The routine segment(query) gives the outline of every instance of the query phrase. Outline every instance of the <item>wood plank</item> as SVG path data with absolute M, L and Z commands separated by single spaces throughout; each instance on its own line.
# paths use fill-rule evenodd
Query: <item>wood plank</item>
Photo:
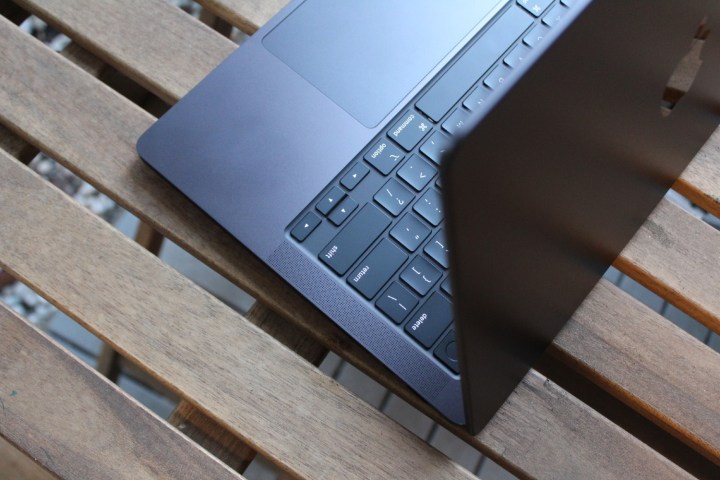
M 25 164 L 30 163 L 38 153 L 37 149 L 20 138 L 5 127 L 0 124 L 0 149 L 4 150 Z M 104 64 L 76 44 L 71 43 L 60 53 L 66 58 L 85 71 L 96 77 L 99 76 L 103 68 Z
M 237 471 L 243 472 L 255 456 L 255 452 L 235 436 L 228 432 L 215 420 L 204 414 L 188 402 L 183 399 L 171 416 L 170 423 L 181 429 L 184 433 Z M 328 351 L 319 344 L 311 340 L 306 333 L 262 305 L 256 302 L 251 309 L 247 312 L 246 319 L 259 327 L 299 355 L 318 367 Z
M 4 227 L 0 236 L 0 263 L 90 330 L 97 333 L 126 357 L 144 366 L 157 378 L 166 383 L 212 418 L 222 419 L 244 441 L 297 476 L 311 478 L 322 471 L 330 478 L 417 478 L 425 474 L 432 478 L 473 478 L 471 474 L 362 401 L 215 298 L 147 252 L 3 153 L 0 157 L 0 215 Z M 69 264 L 65 265 L 45 263 L 52 257 Z M 21 210 L 9 207 L 18 203 L 26 206 Z M 41 205 L 44 212 L 29 212 Z M 358 441 L 364 442 L 364 448 L 355 448 Z
M 0 435 L 36 460 L 38 464 L 62 479 L 91 478 L 140 479 L 192 479 L 203 478 L 236 479 L 240 477 L 121 391 L 25 321 L 0 304 L 0 352 Z
M 235 26 L 246 34 L 252 34 L 264 24 L 283 7 L 289 2 L 286 0 L 198 0 L 198 3 Z
M 576 369 L 616 397 L 620 399 L 715 463 L 720 464 L 720 355 L 698 341 L 608 282 L 602 281 L 575 314 L 571 322 L 561 331 L 551 348 L 551 353 Z
M 720 215 L 720 128 L 713 135 L 676 183 L 674 188 L 699 206 L 719 217 Z
M 16 124 L 20 123 L 35 141 L 54 150 L 53 155 L 81 174 L 157 228 L 229 278 L 272 306 L 284 316 L 297 322 L 324 344 L 337 351 L 384 384 L 399 392 L 416 406 L 435 416 L 427 407 L 405 388 L 390 374 L 307 303 L 272 274 L 251 255 L 210 221 L 184 198 L 157 177 L 137 159 L 134 149 L 134 134 L 139 134 L 150 121 L 145 113 L 136 111 L 107 92 L 96 92 L 97 87 L 60 63 L 41 55 L 43 59 L 36 64 L 27 65 L 28 72 L 37 84 L 45 77 L 54 81 L 41 84 L 43 89 L 52 89 L 57 78 L 62 78 L 60 85 L 82 85 L 89 111 L 72 110 L 72 124 L 68 125 L 66 110 L 61 99 L 66 95 L 63 89 L 55 88 L 52 95 L 56 98 L 54 105 L 42 105 L 16 112 L 11 120 Z M 101 144 L 75 132 L 93 132 L 106 142 Z M 25 51 L 17 61 L 25 60 L 26 65 L 39 52 Z M 33 94 L 21 88 L 17 95 L 24 95 L 28 104 L 33 104 Z M 32 114 L 42 111 L 43 122 L 33 121 Z M 642 392 L 634 392 L 651 404 L 652 396 L 646 398 Z M 57 102 L 61 102 L 58 113 L 53 111 Z M 25 45 L 20 45 L 14 50 L 21 52 Z M 121 139 L 109 140 L 120 134 L 124 135 Z M 65 144 L 57 139 L 73 139 Z M 107 145 L 112 145 L 112 150 L 106 151 Z M 64 120 L 52 122 L 53 117 Z
M 42 468 L 33 460 L 2 438 L 0 438 L 0 472 L 4 473 L 4 478 L 10 480 L 51 480 L 57 478 Z
M 188 402 L 183 400 L 173 412 L 168 420 L 170 424 L 175 426 L 188 437 L 211 453 L 235 471 L 243 472 L 255 457 L 256 453 L 237 437 L 224 429 L 219 427 L 216 421 L 200 411 Z
M 704 222 L 686 213 L 670 201 L 662 201 L 615 262 L 616 267 L 631 276 L 662 297 L 681 308 L 691 316 L 716 332 L 720 332 L 720 254 L 720 233 Z M 720 154 L 715 161 L 720 165 Z
M 175 101 L 197 83 L 236 48 L 234 44 L 192 17 L 160 0 L 94 0 L 90 2 L 79 0 L 43 0 L 39 1 L 17 0 L 18 4 L 32 13 L 46 20 L 96 56 L 137 82 L 166 101 Z M 145 66 L 152 66 L 153 75 L 148 75 L 148 71 L 136 68 L 136 62 L 141 56 Z M 104 40 L 99 45 L 98 39 Z
M 207 414 L 288 471 L 299 476 L 313 477 L 320 471 L 328 478 L 474 478 L 467 472 L 343 388 L 230 309 L 100 220 L 6 155 L 0 153 L 0 209 L 3 227 L 0 231 L 1 264 L 87 328 L 101 336 L 135 362 L 142 365 Z M 475 443 L 482 443 L 492 456 L 525 476 L 581 478 L 625 478 L 629 471 L 641 478 L 690 478 L 687 473 L 532 371 Z M 22 212 L 7 207 L 19 204 L 26 205 Z

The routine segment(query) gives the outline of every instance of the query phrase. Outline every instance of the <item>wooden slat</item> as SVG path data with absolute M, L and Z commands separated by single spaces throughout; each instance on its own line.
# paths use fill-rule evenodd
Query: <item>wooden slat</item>
M 173 425 L 198 444 L 214 455 L 224 463 L 234 470 L 243 472 L 255 457 L 256 453 L 234 435 L 224 429 L 219 427 L 216 421 L 201 412 L 188 402 L 182 400 L 167 421 Z
M 254 33 L 259 27 L 265 23 L 283 7 L 289 2 L 286 0 L 199 0 L 198 2 L 206 8 L 235 26 L 245 33 L 250 34 Z
M 160 180 L 137 159 L 133 145 L 135 136 L 149 123 L 144 114 L 138 113 L 116 103 L 107 92 L 98 92 L 95 100 L 89 100 L 95 94 L 91 84 L 84 87 L 86 101 L 93 104 L 90 110 L 98 118 L 77 112 L 73 117 L 73 126 L 65 122 L 65 108 L 53 113 L 53 105 L 41 107 L 51 109 L 42 113 L 43 123 L 25 117 L 39 110 L 37 106 L 30 112 L 17 113 L 10 121 L 16 125 L 21 124 L 34 141 L 53 151 L 53 155 L 126 206 L 235 282 L 247 289 L 289 318 L 293 318 L 318 337 L 321 342 L 340 352 L 365 371 L 372 372 L 382 383 L 402 392 L 411 402 L 427 411 L 427 407 L 421 403 L 371 358 L 336 328 L 331 327 L 318 312 L 274 276 L 251 255 L 212 223 L 184 198 Z M 37 83 L 43 75 L 50 79 L 68 76 L 64 84 L 88 83 L 61 66 L 45 59 L 38 65 L 30 66 L 28 73 Z M 114 142 L 111 152 L 105 152 L 106 144 L 97 144 L 74 132 L 95 131 L 100 138 L 112 137 L 120 132 L 129 134 Z M 644 398 L 648 405 L 654 403 L 653 396 L 640 392 L 633 392 L 634 396 Z M 62 97 L 66 95 L 63 90 L 55 88 L 52 95 Z M 31 93 L 23 91 L 28 103 L 32 103 Z M 71 139 L 72 143 L 62 144 L 54 139 Z M 42 86 L 43 90 L 53 88 L 54 81 Z M 50 124 L 52 117 L 64 120 Z M 271 297 L 268 292 L 283 292 Z M 38 54 L 27 52 L 23 58 Z M 682 438 L 688 437 L 683 433 L 679 433 Z M 693 405 L 685 405 L 688 410 Z
M 719 217 L 720 216 L 720 130 L 718 128 L 706 144 L 673 187 L 679 192 L 701 207 Z
M 6 479 L 11 480 L 51 480 L 56 478 L 37 464 L 30 458 L 0 437 L 0 472 L 4 473 Z
M 62 479 L 92 478 L 133 479 L 195 479 L 200 478 L 237 479 L 241 477 L 199 448 L 120 390 L 60 347 L 25 321 L 0 304 L 0 418 L 0 435 L 33 458 L 46 469 Z
M 640 229 L 615 263 L 617 267 L 675 305 L 681 306 L 684 311 L 716 332 L 720 333 L 720 233 L 709 225 L 686 213 L 671 202 L 664 199 Z M 720 153 L 715 160 L 720 166 Z
M 605 281 L 601 281 L 556 339 L 551 349 L 552 354 L 578 369 L 586 376 L 657 424 L 678 437 L 714 463 L 720 465 L 720 369 L 720 355 L 676 327 L 656 313 Z
M 233 435 L 225 430 L 218 422 L 204 414 L 187 402 L 182 400 L 171 416 L 170 423 L 178 427 L 187 435 L 234 469 L 242 472 L 255 456 L 255 452 Z M 256 302 L 251 309 L 247 312 L 246 319 L 254 324 L 317 367 L 324 358 L 327 352 L 324 347 L 310 339 L 306 333 L 268 309 Z
M 161 1 L 135 0 L 51 1 L 34 1 L 18 0 L 18 4 L 40 17 L 51 19 L 57 28 L 67 34 L 77 43 L 166 101 L 174 101 L 190 89 L 235 49 L 235 45 L 200 22 L 195 21 L 181 10 L 172 7 Z M 142 52 L 144 65 L 155 65 L 153 76 L 136 67 L 137 52 Z M 109 49 L 98 45 L 96 38 L 101 38 L 117 48 Z M 138 16 L 156 21 L 135 21 Z
M 72 317 L 176 389 L 183 396 L 255 448 L 296 475 L 314 478 L 321 472 L 324 478 L 473 478 L 467 472 L 357 398 L 197 286 L 174 271 L 6 155 L 0 153 L 0 209 L 3 227 L 0 231 L 0 263 Z M 688 474 L 532 371 L 479 438 L 494 457 L 526 476 L 573 478 L 627 478 L 628 471 L 641 478 L 691 478 Z M 20 204 L 26 207 L 21 211 L 8 207 Z
M 0 237 L 1 264 L 92 331 L 97 332 L 126 357 L 142 365 L 211 417 L 220 419 L 249 444 L 300 477 L 313 478 L 321 471 L 329 478 L 417 478 L 425 473 L 431 478 L 473 478 L 471 474 L 350 393 L 215 298 L 147 252 L 3 153 L 0 157 L 0 210 L 3 227 Z M 356 444 L 365 438 L 374 440 L 356 449 Z M 46 263 L 52 256 L 63 264 Z

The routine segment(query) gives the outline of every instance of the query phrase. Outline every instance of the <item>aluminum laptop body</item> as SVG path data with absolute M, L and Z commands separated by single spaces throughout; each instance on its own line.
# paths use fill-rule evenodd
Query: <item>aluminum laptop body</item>
M 495 1 L 380 1 L 297 0 L 290 3 L 147 131 L 138 142 L 139 155 L 449 419 L 476 432 L 484 426 L 579 304 L 718 123 L 718 101 L 710 80 L 718 62 L 706 62 L 691 92 L 665 117 L 659 113 L 664 90 L 673 69 L 689 48 L 703 18 L 710 31 L 719 14 L 716 1 Z M 717 45 L 710 34 L 706 48 L 708 58 L 718 59 Z

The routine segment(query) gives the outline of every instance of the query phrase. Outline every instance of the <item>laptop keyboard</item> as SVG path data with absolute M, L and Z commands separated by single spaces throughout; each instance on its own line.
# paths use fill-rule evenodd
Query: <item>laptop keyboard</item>
M 448 276 L 449 258 L 444 234 L 439 169 L 444 154 L 450 147 L 452 137 L 462 133 L 472 112 L 479 110 L 483 105 L 543 39 L 550 29 L 560 23 L 574 2 L 570 0 L 518 0 L 512 4 L 425 89 L 403 114 L 342 172 L 290 227 L 290 236 L 336 275 L 343 278 L 358 294 L 453 373 L 459 373 L 455 335 L 452 325 L 452 292 Z

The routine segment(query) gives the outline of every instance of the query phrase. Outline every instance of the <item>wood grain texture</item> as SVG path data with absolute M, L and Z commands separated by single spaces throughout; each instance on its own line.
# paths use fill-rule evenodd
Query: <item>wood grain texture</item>
M 290 472 L 304 478 L 418 478 L 426 473 L 429 478 L 474 478 L 469 473 L 349 392 L 218 300 L 147 252 L 6 155 L 0 155 L 0 217 L 4 226 L 0 235 L 0 263 L 76 320 L 114 346 L 124 356 L 141 365 L 211 417 L 217 419 L 256 450 L 273 459 Z M 18 201 L 27 206 L 22 211 L 8 207 Z M 66 265 L 46 263 L 53 257 Z
M 11 158 L 0 153 L 0 210 L 4 227 L 0 232 L 1 264 L 87 328 L 98 334 L 129 358 L 142 365 L 207 414 L 288 471 L 304 478 L 473 478 L 467 472 L 343 388 L 230 309 L 78 205 Z M 526 477 L 583 478 L 690 478 L 685 473 L 652 450 L 532 371 L 475 443 L 482 443 L 492 456 Z M 6 207 L 20 203 L 27 207 L 21 212 Z M 563 445 L 573 445 L 569 453 Z
M 16 158 L 25 164 L 30 163 L 38 153 L 37 149 L 0 124 L 0 148 Z M 103 70 L 104 64 L 91 54 L 74 43 L 70 43 L 60 54 L 85 71 L 94 76 L 99 76 Z
M 678 192 L 684 195 L 698 205 L 716 216 L 720 217 L 720 129 L 717 129 L 676 183 L 674 187 Z
M 188 402 L 182 400 L 167 421 L 176 427 L 184 434 L 216 457 L 229 467 L 238 472 L 243 472 L 257 454 L 237 437 L 220 426 L 216 421 L 199 410 Z
M 594 382 L 720 466 L 720 358 L 718 354 L 611 284 L 603 280 L 578 310 L 569 324 L 561 331 L 551 348 L 551 353 L 578 370 Z
M 2 438 L 0 438 L 0 471 L 3 475 L 3 480 L 52 480 L 58 478 L 42 468 L 33 460 Z
M 615 266 L 640 282 L 670 302 L 680 307 L 690 315 L 716 332 L 720 333 L 720 233 L 704 222 L 686 213 L 670 201 L 663 200 L 637 233 L 615 262 Z
M 246 34 L 252 34 L 257 30 L 282 8 L 289 2 L 286 0 L 199 0 L 198 3 L 235 26 Z
M 62 479 L 90 478 L 95 479 L 194 479 L 201 478 L 236 479 L 240 477 L 195 445 L 99 375 L 5 307 L 0 304 L 0 352 L 0 435 L 36 460 L 38 464 Z
M 148 221 L 239 285 L 244 287 L 287 317 L 293 319 L 315 335 L 324 344 L 339 352 L 386 385 L 391 387 L 426 412 L 428 408 L 406 389 L 392 376 L 341 332 L 332 326 L 312 307 L 262 266 L 238 244 L 229 238 L 184 198 L 161 181 L 137 159 L 133 146 L 134 140 L 126 137 L 112 144 L 112 149 L 107 151 L 107 145 L 97 145 L 76 134 L 91 129 L 101 137 L 113 136 L 122 131 L 116 123 L 119 119 L 125 129 L 136 122 L 141 126 L 131 129 L 136 133 L 144 128 L 147 116 L 115 101 L 107 92 L 97 92 L 97 99 L 91 99 L 97 89 L 62 65 L 53 65 L 48 57 L 39 64 L 28 67 L 36 82 L 43 76 L 54 79 L 63 78 L 63 83 L 70 85 L 83 84 L 89 111 L 82 112 L 75 108 L 71 127 L 64 122 L 49 123 L 48 119 L 61 118 L 52 105 L 21 109 L 13 115 L 14 125 L 22 124 L 24 131 L 36 141 L 55 149 L 54 156 L 119 200 L 129 209 Z M 50 109 L 44 113 L 45 121 L 40 124 L 29 119 L 39 108 Z M 22 90 L 28 104 L 33 105 L 33 93 Z M 64 96 L 63 89 L 55 89 L 53 95 Z M 635 392 L 637 396 L 653 401 L 641 392 Z M 49 82 L 41 88 L 52 88 L 53 82 Z M 26 56 L 38 56 L 36 52 L 28 52 Z M 57 139 L 73 140 L 66 143 Z
M 48 21 L 105 62 L 117 69 L 166 101 L 176 100 L 191 88 L 235 49 L 235 45 L 192 17 L 160 0 L 94 0 L 90 2 L 82 0 L 18 0 L 18 4 L 32 13 Z M 135 68 L 139 51 L 145 65 L 155 65 L 156 73 L 149 77 L 146 72 Z
M 255 452 L 241 441 L 238 437 L 227 431 L 216 421 L 203 413 L 189 403 L 182 400 L 169 419 L 170 424 L 177 426 L 184 433 L 235 470 L 242 472 L 255 456 Z M 307 333 L 257 302 L 247 311 L 246 319 L 259 327 L 302 357 L 318 367 L 328 352 L 325 348 L 308 337 Z

